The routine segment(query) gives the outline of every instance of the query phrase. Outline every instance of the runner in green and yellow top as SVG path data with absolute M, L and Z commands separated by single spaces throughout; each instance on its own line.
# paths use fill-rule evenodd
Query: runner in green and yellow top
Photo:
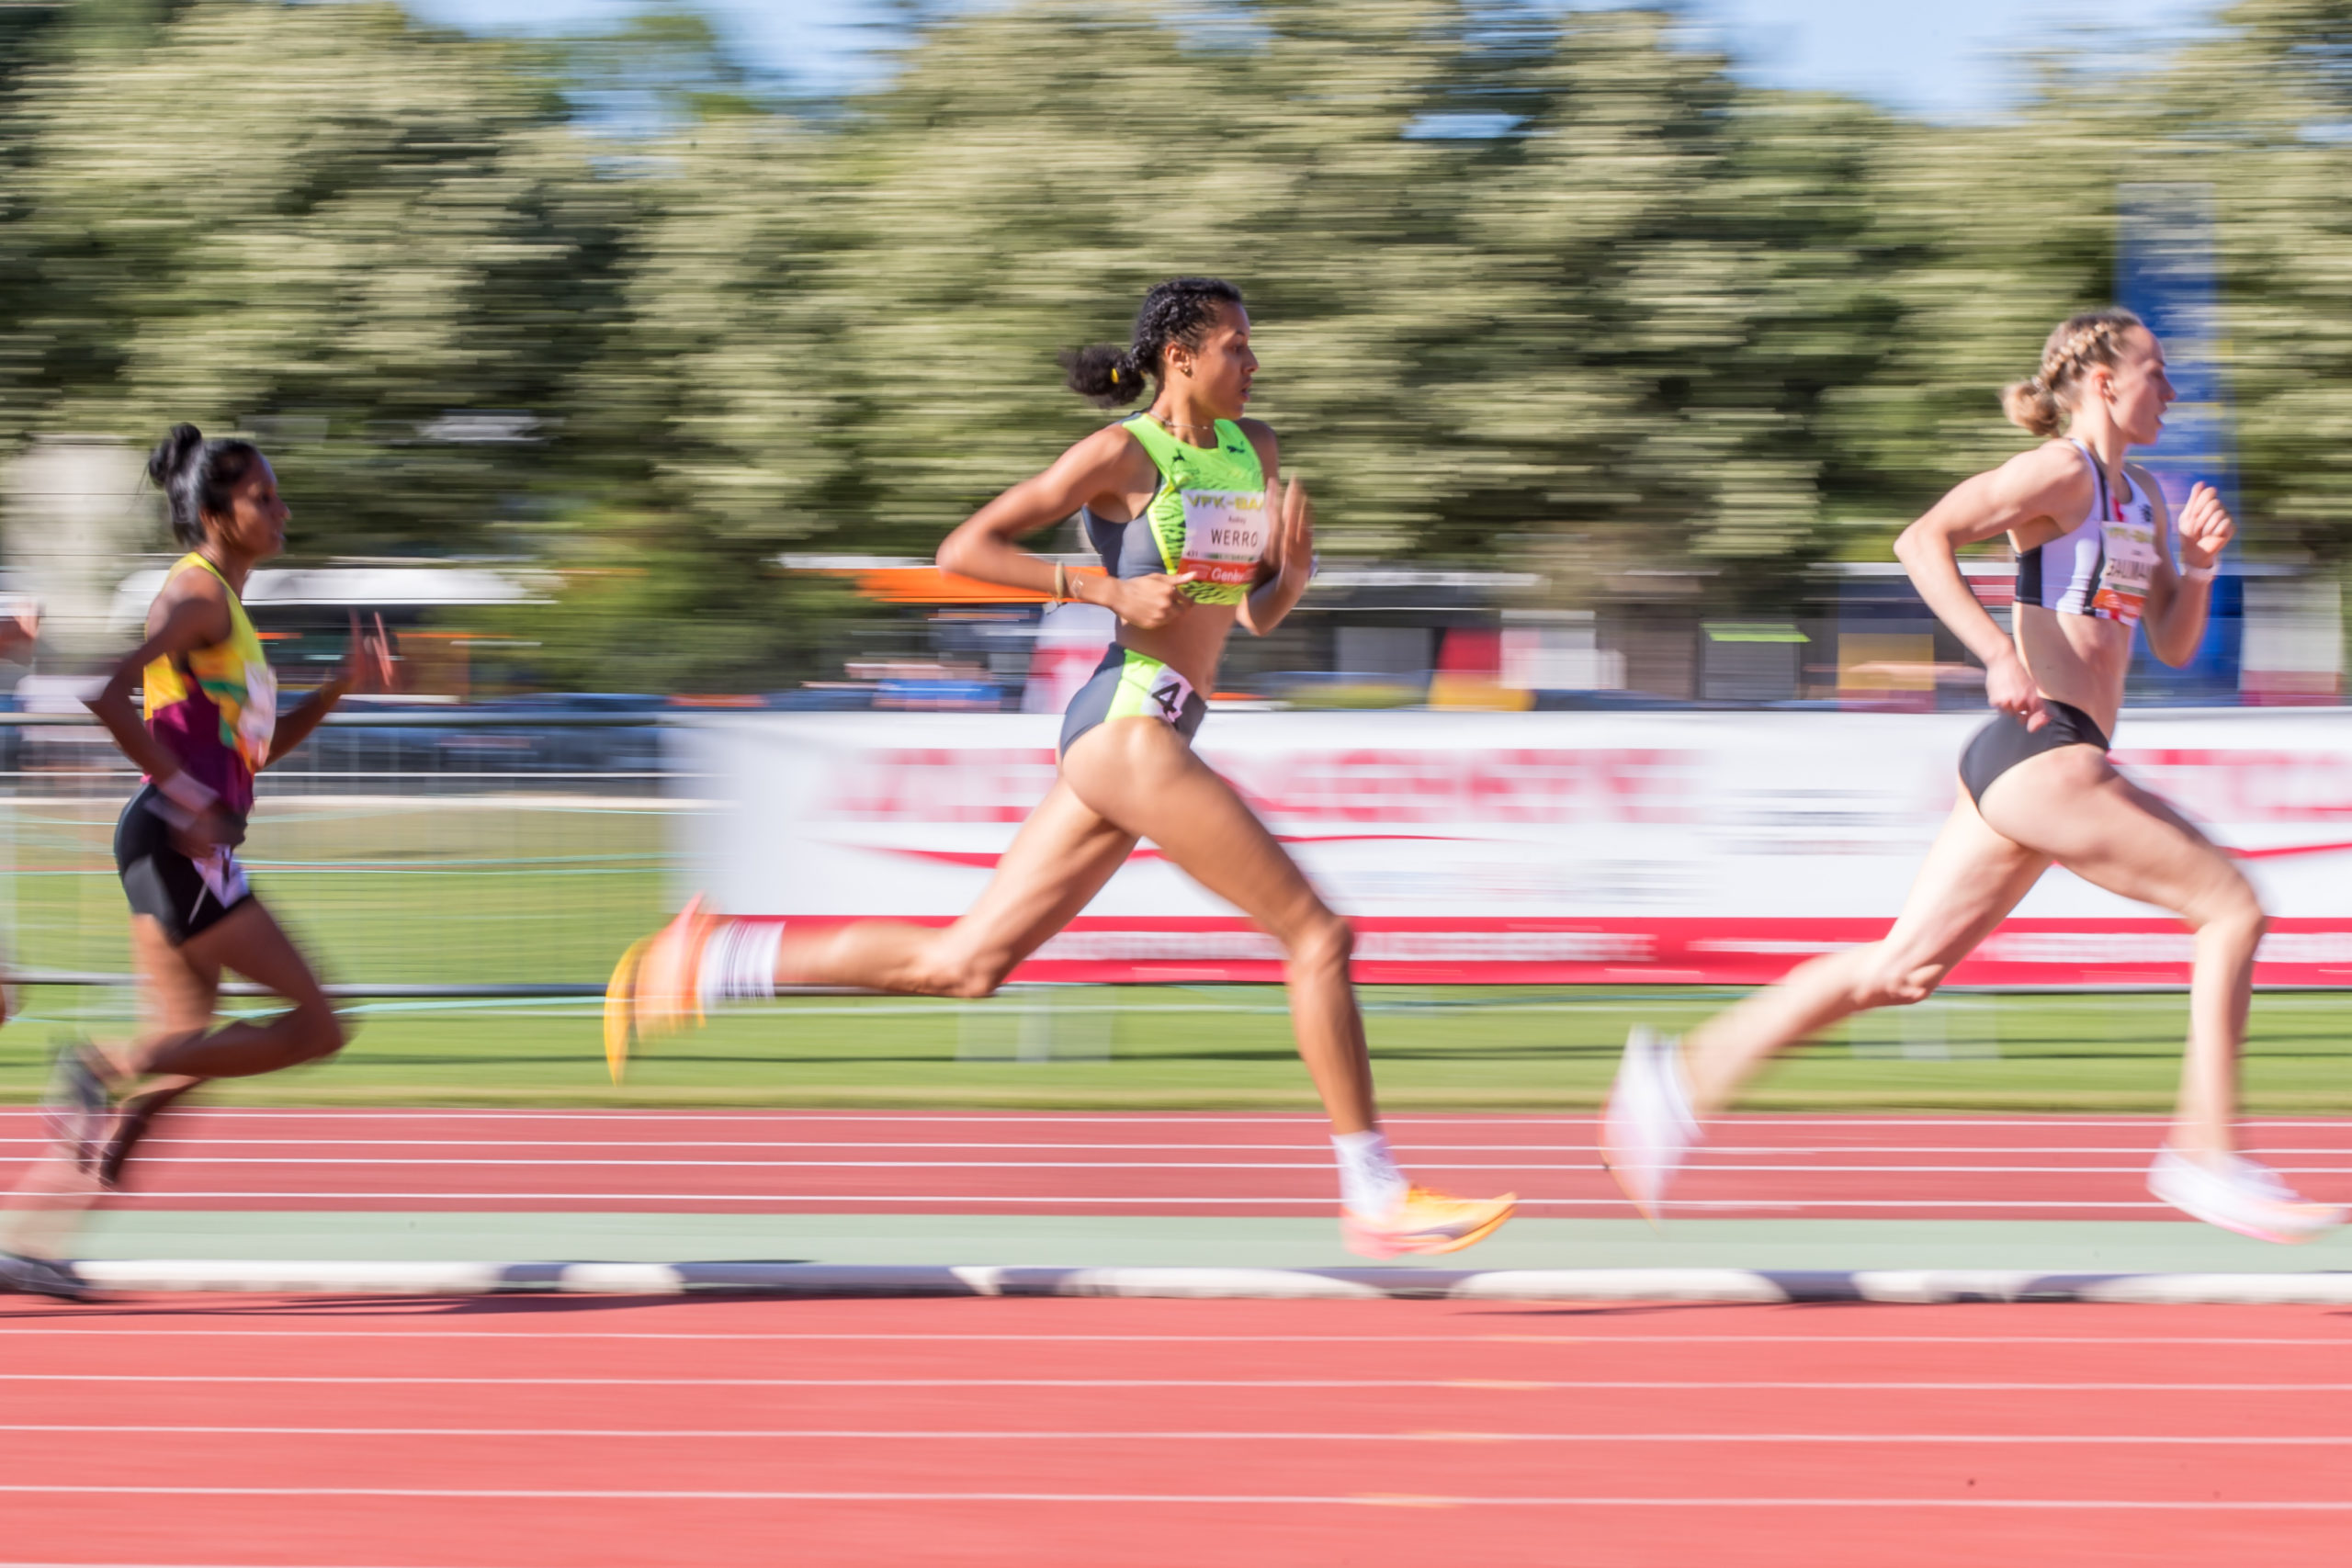
M 1363 1028 L 1349 975 L 1351 932 L 1232 788 L 1190 750 L 1226 643 L 1236 623 L 1264 636 L 1294 609 L 1311 575 L 1313 513 L 1302 485 L 1282 481 L 1274 431 L 1242 415 L 1259 364 L 1240 292 L 1222 280 L 1191 277 L 1159 284 L 1144 299 L 1129 348 L 1091 347 L 1065 357 L 1072 389 L 1111 407 L 1133 402 L 1156 380 L 1148 411 L 1098 431 L 975 513 L 943 543 L 938 563 L 951 573 L 1107 606 L 1120 622 L 1109 657 L 1071 704 L 1061 733 L 1058 780 L 1025 822 L 973 908 L 945 930 L 874 920 L 813 932 L 705 914 L 698 899 L 660 933 L 625 954 L 607 994 L 607 1051 L 616 1077 L 639 1039 L 697 1022 L 709 1004 L 773 995 L 780 983 L 956 997 L 984 997 L 1091 901 L 1146 836 L 1178 867 L 1250 917 L 1283 945 L 1296 1043 L 1331 1120 L 1348 1245 L 1371 1257 L 1453 1251 L 1486 1236 L 1510 1216 L 1515 1200 L 1458 1201 L 1411 1185 L 1397 1169 L 1378 1123 Z M 1080 513 L 1109 574 L 1075 577 L 1012 543 Z
M 282 551 L 289 513 L 266 458 L 245 440 L 204 438 L 195 425 L 178 424 L 150 456 L 149 475 L 167 498 L 173 531 L 188 551 L 169 571 L 147 615 L 145 641 L 120 660 L 89 707 L 145 776 L 116 829 L 115 857 L 132 917 L 132 944 L 150 1032 L 127 1046 L 76 1045 L 61 1054 L 51 1109 L 65 1167 L 102 1190 L 118 1185 L 128 1156 L 160 1111 L 208 1078 L 258 1075 L 327 1056 L 342 1046 L 344 1031 L 308 962 L 248 886 L 235 853 L 253 807 L 254 773 L 296 748 L 347 692 L 379 688 L 390 671 L 380 620 L 364 634 L 355 615 L 345 669 L 288 714 L 277 714 L 275 681 L 240 594 L 254 565 Z M 222 970 L 232 970 L 285 998 L 289 1009 L 272 1019 L 212 1027 Z M 73 1294 L 71 1269 L 40 1258 L 50 1271 L 17 1283 Z

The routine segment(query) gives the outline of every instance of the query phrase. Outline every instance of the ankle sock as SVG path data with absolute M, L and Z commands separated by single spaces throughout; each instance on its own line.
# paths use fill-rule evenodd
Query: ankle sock
M 1351 1213 L 1370 1219 L 1384 1216 L 1396 1209 L 1408 1196 L 1408 1183 L 1397 1167 L 1385 1134 L 1375 1129 L 1358 1133 L 1332 1134 L 1331 1140 L 1339 1165 L 1343 1206 Z
M 784 925 L 780 921 L 726 919 L 707 937 L 697 972 L 700 1002 L 706 1010 L 728 1002 L 768 998 L 775 995 L 775 969 Z

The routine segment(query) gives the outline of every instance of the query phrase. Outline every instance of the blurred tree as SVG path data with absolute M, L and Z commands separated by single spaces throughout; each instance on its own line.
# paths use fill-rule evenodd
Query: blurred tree
M 8 237 L 30 281 L 16 325 L 11 434 L 48 429 L 106 430 L 150 440 L 175 419 L 254 432 L 277 461 L 296 508 L 292 547 L 306 553 L 461 552 L 496 547 L 495 525 L 562 471 L 571 384 L 616 313 L 613 257 L 629 215 L 626 195 L 597 176 L 551 85 L 506 46 L 416 28 L 395 6 L 190 5 L 141 37 L 98 31 L 26 73 L 17 113 L 31 141 Z
M 1823 488 L 1850 467 L 1821 427 L 1824 398 L 1883 360 L 1891 306 L 1874 286 L 1883 268 L 1865 248 L 1875 220 L 1868 182 L 1883 121 L 1848 104 L 1739 92 L 1718 59 L 1673 46 L 1668 18 L 1650 12 L 1578 14 L 1565 20 L 1546 59 L 1525 73 L 1528 115 L 1504 156 L 1475 184 L 1464 238 L 1481 329 L 1448 344 L 1436 396 L 1480 484 L 1452 513 L 1457 547 L 1479 537 L 1540 552 L 1569 597 L 1592 598 L 1624 570 L 1692 567 L 1711 574 L 1702 591 L 1727 606 L 1785 595 L 1790 575 L 1824 551 Z
M 1321 501 L 1324 552 L 1541 562 L 1563 599 L 1622 593 L 1629 568 L 1668 568 L 1724 611 L 1786 604 L 1810 561 L 1883 555 L 1891 534 L 1954 479 L 2023 446 L 1996 406 L 2057 318 L 2110 296 L 2119 181 L 2194 178 L 2219 196 L 2249 547 L 2352 553 L 2352 0 L 2245 0 L 2196 46 L 2144 70 L 2049 61 L 2025 106 L 1991 124 L 1927 127 L 1837 98 L 1744 88 L 1665 11 L 1565 11 L 1500 0 L 1050 0 L 908 11 L 918 19 L 890 85 L 832 106 L 787 103 L 739 67 L 689 5 L 659 5 L 608 34 L 522 46 L 416 27 L 392 6 L 86 0 L 0 10 L 0 443 L 67 428 L 149 439 L 174 418 L 255 430 L 282 463 L 307 553 L 513 551 L 566 570 L 561 600 L 523 613 L 552 682 L 608 687 L 768 688 L 808 671 L 853 602 L 776 568 L 784 550 L 923 555 L 970 510 L 1106 418 L 1062 389 L 1056 350 L 1125 334 L 1144 288 L 1176 272 L 1223 273 L 1248 291 L 1265 366 L 1258 405 Z
M 755 690 L 786 685 L 853 602 L 823 579 L 786 579 L 776 558 L 785 548 L 829 536 L 829 548 L 874 549 L 858 525 L 870 512 L 856 451 L 859 379 L 843 347 L 849 312 L 836 283 L 856 270 L 839 252 L 835 152 L 820 138 L 777 116 L 724 111 L 640 149 L 653 168 L 622 278 L 626 328 L 613 335 L 582 380 L 579 436 L 601 501 L 540 528 L 547 558 L 564 569 L 571 587 L 559 604 L 519 622 L 543 647 L 544 673 L 560 683 L 631 690 Z
M 2007 123 L 1960 130 L 1885 122 L 1866 151 L 1873 291 L 1883 306 L 1884 351 L 1871 370 L 1824 389 L 1822 419 L 1838 469 L 1832 502 L 1839 555 L 1885 560 L 1894 533 L 1959 479 L 2024 449 L 2033 439 L 2004 419 L 2000 389 L 2034 372 L 2048 331 L 2067 314 L 2111 300 L 2116 236 L 2115 186 L 2135 139 L 2117 131 L 2129 112 L 2103 93 L 2058 85 Z
M 2352 558 L 2352 0 L 2248 0 L 2225 13 L 2220 35 L 2185 54 L 2165 82 L 2165 97 L 2188 124 L 2155 177 L 2202 180 L 2215 189 L 2222 250 L 2223 286 L 2245 519 L 2251 548 L 2311 552 L 2334 563 Z

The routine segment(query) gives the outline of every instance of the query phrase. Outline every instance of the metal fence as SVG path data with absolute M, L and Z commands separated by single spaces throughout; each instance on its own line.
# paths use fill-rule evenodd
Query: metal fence
M 240 853 L 255 887 L 339 994 L 426 996 L 594 994 L 623 945 L 659 921 L 666 891 L 673 815 L 697 804 L 666 770 L 661 725 L 648 714 L 375 713 L 337 713 L 303 748 L 261 775 L 250 836 Z M 0 715 L 0 863 L 12 973 L 22 983 L 103 984 L 127 977 L 129 921 L 111 852 L 115 822 L 139 779 L 100 728 L 75 715 Z

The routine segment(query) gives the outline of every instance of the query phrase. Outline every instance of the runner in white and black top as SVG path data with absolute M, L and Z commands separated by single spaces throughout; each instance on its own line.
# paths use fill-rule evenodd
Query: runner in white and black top
M 2196 933 L 2188 1057 L 2176 1122 L 2149 1177 L 2154 1194 L 2199 1219 L 2273 1241 L 2303 1241 L 2344 1221 L 2344 1210 L 2306 1201 L 2233 1146 L 2237 1074 L 2264 916 L 2251 886 L 2227 855 L 2171 807 L 2116 773 L 2106 754 L 2124 691 L 2135 626 L 2144 626 L 2152 651 L 2175 666 L 2192 657 L 2207 626 L 2211 579 L 2235 525 L 2211 486 L 2195 487 L 2175 528 L 2155 484 L 2124 459 L 2129 447 L 2155 442 L 2173 394 L 2159 341 L 2128 311 L 2102 310 L 2074 316 L 2050 334 L 2038 375 L 2006 391 L 2008 417 L 2046 441 L 1957 487 L 1902 535 L 1895 548 L 1929 608 L 1984 662 L 1994 719 L 1969 742 L 1960 763 L 1961 795 L 1893 928 L 1883 941 L 1810 961 L 1678 1043 L 1636 1029 L 1621 1068 L 1603 1134 L 1603 1156 L 1632 1201 L 1652 1214 L 1700 1133 L 1698 1118 L 1720 1109 L 1772 1055 L 1860 1010 L 1922 1001 L 2056 863 L 2107 891 L 2177 912 Z M 1957 550 L 2007 535 L 2019 560 L 2014 640 L 1978 603 L 1959 568 Z

